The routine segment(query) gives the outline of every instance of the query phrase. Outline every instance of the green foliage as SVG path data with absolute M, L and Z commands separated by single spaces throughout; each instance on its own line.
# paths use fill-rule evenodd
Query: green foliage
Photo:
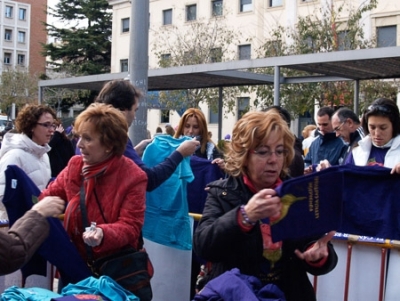
M 19 108 L 28 103 L 33 103 L 37 101 L 38 89 L 38 78 L 34 75 L 30 74 L 25 68 L 12 68 L 3 66 L 3 71 L 0 76 L 0 109 L 4 112 L 11 107 L 12 103 L 15 103 Z
M 236 54 L 228 48 L 232 44 L 237 44 L 236 40 L 239 34 L 228 28 L 221 21 L 224 17 L 219 17 L 205 21 L 199 20 L 188 23 L 184 28 L 171 25 L 161 27 L 154 30 L 155 34 L 154 41 L 151 51 L 155 54 L 158 59 L 158 64 L 161 68 L 219 62 L 232 60 Z M 183 91 L 170 91 L 167 93 L 160 93 L 160 102 L 164 104 L 167 109 L 175 110 L 186 107 L 198 107 L 200 103 L 205 102 L 216 113 L 218 109 L 218 104 L 219 88 L 208 88 L 206 89 L 190 89 Z M 223 93 L 224 105 L 227 111 L 231 113 L 236 103 L 236 97 L 239 92 L 239 88 L 224 88 Z
M 299 18 L 294 28 L 284 28 L 279 26 L 271 30 L 270 38 L 260 48 L 258 52 L 259 57 L 267 57 L 314 53 L 370 48 L 375 46 L 374 39 L 369 40 L 365 39 L 363 30 L 362 17 L 364 13 L 373 10 L 377 5 L 377 0 L 372 0 L 355 9 L 344 4 L 337 7 L 332 6 L 326 10 L 319 9 L 312 14 Z M 335 106 L 342 105 L 353 107 L 354 93 L 354 81 L 344 81 L 342 82 L 328 82 L 281 85 L 280 93 L 282 105 L 295 117 L 314 109 L 314 104 Z M 389 97 L 397 92 L 397 81 L 362 81 L 360 91 L 364 97 L 361 101 L 370 102 L 378 95 Z M 269 106 L 273 104 L 273 86 L 266 85 L 241 89 L 246 92 L 256 92 L 256 106 Z M 316 75 L 300 71 L 282 68 L 280 73 L 286 77 L 305 76 Z M 273 74 L 273 68 L 261 68 L 255 71 L 259 73 Z M 285 41 L 291 41 L 290 45 Z
M 48 13 L 66 24 L 60 28 L 44 22 L 49 36 L 58 41 L 47 44 L 43 44 L 43 56 L 49 56 L 58 70 L 67 68 L 75 75 L 88 75 L 106 73 L 110 72 L 111 55 L 112 14 L 107 0 L 62 0 Z

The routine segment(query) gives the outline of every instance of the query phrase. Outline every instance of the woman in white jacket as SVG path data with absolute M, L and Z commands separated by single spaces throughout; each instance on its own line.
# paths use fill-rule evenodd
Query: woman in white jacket
M 16 132 L 8 132 L 3 138 L 0 153 L 0 219 L 9 219 L 2 201 L 3 199 L 5 187 L 5 171 L 8 165 L 17 165 L 30 177 L 40 190 L 44 189 L 47 185 L 51 177 L 51 169 L 47 152 L 51 149 L 48 144 L 54 132 L 56 126 L 54 123 L 56 116 L 54 111 L 49 107 L 42 105 L 27 105 L 19 112 L 15 122 Z M 21 286 L 21 276 L 19 272 L 6 276 L 0 278 L 0 292 L 6 287 L 13 285 Z M 50 280 L 49 275 L 46 279 L 40 276 L 32 276 L 28 278 L 27 286 L 37 286 L 49 288 Z M 37 279 L 37 277 L 41 277 L 42 279 Z
M 358 146 L 353 148 L 352 152 L 347 159 L 345 163 L 350 164 L 354 164 L 359 166 L 374 165 L 381 165 L 392 169 L 392 173 L 400 173 L 400 116 L 399 109 L 394 101 L 383 98 L 379 98 L 374 101 L 365 111 L 362 118 L 362 125 L 366 136 L 358 142 Z
M 48 143 L 54 132 L 56 126 L 54 123 L 56 116 L 54 111 L 49 107 L 42 105 L 26 105 L 19 113 L 15 121 L 15 124 L 17 133 L 9 132 L 3 137 L 2 145 L 0 151 L 0 200 L 3 200 L 5 180 L 4 172 L 8 165 L 16 165 L 22 169 L 30 177 L 40 190 L 44 189 L 50 180 L 51 174 L 49 159 L 47 153 L 50 149 Z M 5 218 L 4 213 L 0 211 L 0 218 Z M 0 206 L 0 210 L 5 210 L 1 201 Z

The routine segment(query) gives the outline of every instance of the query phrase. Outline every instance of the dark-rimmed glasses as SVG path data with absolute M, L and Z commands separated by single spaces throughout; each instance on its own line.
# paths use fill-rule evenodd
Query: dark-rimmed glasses
M 368 113 L 374 111 L 378 111 L 389 114 L 391 113 L 391 110 L 381 105 L 371 105 L 367 108 L 368 112 Z
M 55 130 L 57 126 L 56 124 L 50 123 L 36 123 L 39 125 L 47 128 L 48 129 Z

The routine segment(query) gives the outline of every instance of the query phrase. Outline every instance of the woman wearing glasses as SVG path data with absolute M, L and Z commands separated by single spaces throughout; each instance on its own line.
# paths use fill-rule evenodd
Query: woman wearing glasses
M 54 132 L 55 128 L 54 121 L 56 117 L 55 113 L 51 108 L 44 105 L 33 105 L 28 105 L 21 109 L 15 121 L 16 132 L 9 132 L 4 136 L 0 152 L 0 219 L 9 219 L 2 201 L 5 188 L 5 171 L 8 165 L 16 165 L 21 168 L 40 190 L 44 189 L 48 183 L 51 177 L 51 169 L 47 152 L 51 149 L 48 143 Z M 39 286 L 49 288 L 50 276 L 46 278 L 41 276 L 30 276 L 27 285 L 34 284 L 34 286 Z M 21 286 L 21 272 L 16 272 L 15 274 L 9 275 L 5 283 Z M 2 290 L 3 279 L 0 279 L 0 290 Z
M 280 217 L 282 204 L 274 189 L 287 177 L 289 166 L 294 156 L 293 144 L 294 137 L 284 120 L 274 111 L 266 112 L 248 112 L 234 125 L 231 146 L 226 155 L 225 171 L 229 174 L 228 178 L 210 183 L 208 195 L 203 214 L 194 236 L 194 250 L 197 255 L 211 263 L 199 288 L 213 278 L 214 289 L 226 290 L 218 293 L 226 297 L 230 292 L 237 295 L 244 293 L 238 281 L 239 277 L 228 280 L 218 287 L 218 281 L 231 273 L 224 273 L 236 268 L 244 275 L 250 276 L 257 289 L 266 289 L 268 284 L 274 285 L 268 287 L 276 295 L 270 295 L 271 299 L 286 298 L 287 301 L 311 301 L 316 299 L 312 286 L 307 277 L 307 272 L 316 275 L 325 274 L 332 270 L 337 262 L 337 256 L 330 242 L 334 231 L 321 238 L 312 238 L 301 241 L 288 241 L 272 242 L 269 221 Z M 196 296 L 194 300 L 201 300 L 210 291 L 206 288 Z M 249 300 L 246 295 L 242 300 Z
M 5 180 L 4 172 L 8 165 L 16 165 L 22 169 L 33 181 L 38 187 L 41 190 L 45 188 L 49 181 L 51 176 L 51 170 L 49 160 L 47 153 L 51 148 L 48 144 L 55 130 L 55 126 L 54 121 L 56 117 L 55 112 L 50 107 L 43 105 L 32 105 L 25 106 L 19 113 L 15 121 L 16 132 L 9 132 L 4 136 L 0 153 L 0 200 L 3 199 Z M 4 203 L 0 202 L 0 219 L 7 219 L 3 204 Z

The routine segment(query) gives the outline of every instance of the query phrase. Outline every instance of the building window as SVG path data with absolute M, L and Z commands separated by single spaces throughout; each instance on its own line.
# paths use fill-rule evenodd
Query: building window
M 238 112 L 238 119 L 240 119 L 243 115 L 249 111 L 249 107 L 250 99 L 249 97 L 239 97 L 238 100 L 238 106 L 237 104 Z
M 120 60 L 120 69 L 121 71 L 119 72 L 128 72 L 129 70 L 128 63 L 128 59 L 122 59 L 124 60 Z
M 252 0 L 240 0 L 240 12 L 243 12 L 252 11 Z
M 271 7 L 282 6 L 282 0 L 269 0 L 269 6 Z
M 5 30 L 5 35 L 4 39 L 7 41 L 11 41 L 12 37 L 12 30 L 8 29 Z
M 161 54 L 160 61 L 160 67 L 165 68 L 165 67 L 169 67 L 171 63 L 171 54 L 167 53 L 169 54 Z
M 397 30 L 396 25 L 392 26 L 377 27 L 377 47 L 388 47 L 395 46 L 397 45 L 396 40 L 397 34 Z
M 26 20 L 26 9 L 24 8 L 19 8 L 19 20 Z
M 11 6 L 6 6 L 5 9 L 5 17 L 8 18 L 12 18 L 13 12 L 13 7 Z
M 24 65 L 25 63 L 25 55 L 21 54 L 18 54 L 18 65 Z
M 26 33 L 22 31 L 19 31 L 18 34 L 18 42 L 21 43 L 25 43 L 25 35 Z
M 125 18 L 121 20 L 122 24 L 122 33 L 129 32 L 130 23 L 130 19 L 129 18 Z
M 197 5 L 195 4 L 191 5 L 186 6 L 186 21 L 193 21 L 197 19 Z
M 172 9 L 167 9 L 169 10 L 163 10 L 163 25 L 168 25 L 172 24 Z
M 239 48 L 239 60 L 251 59 L 251 45 L 240 45 Z
M 223 1 L 221 0 L 215 0 L 211 2 L 212 6 L 212 16 L 222 16 L 223 14 Z
M 219 119 L 218 117 L 219 113 L 218 111 L 219 111 L 217 107 L 217 111 L 214 111 L 210 106 L 209 111 L 209 123 L 213 123 L 214 124 L 218 123 Z
M 342 31 L 338 33 L 338 50 L 342 51 L 346 50 L 350 50 L 351 48 L 350 42 L 348 36 L 348 32 L 346 31 Z
M 160 122 L 163 123 L 169 123 L 170 121 L 170 111 L 168 110 L 161 110 L 161 118 Z
M 4 53 L 4 64 L 11 64 L 11 53 Z
M 214 48 L 210 50 L 210 62 L 214 63 L 215 62 L 221 62 L 222 60 L 222 49 L 220 48 Z

